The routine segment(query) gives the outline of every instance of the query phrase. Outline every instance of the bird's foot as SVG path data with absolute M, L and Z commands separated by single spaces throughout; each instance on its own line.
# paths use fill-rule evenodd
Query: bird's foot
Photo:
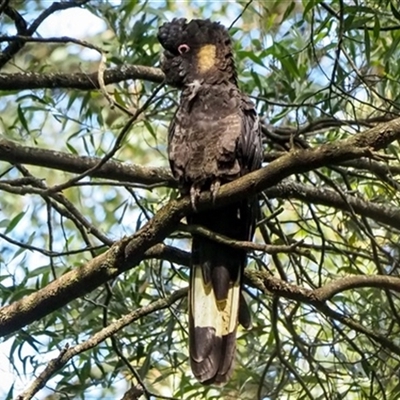
M 190 189 L 190 198 L 193 209 L 195 212 L 197 209 L 197 202 L 199 198 L 201 193 L 200 186 L 197 184 L 193 184 Z
M 213 203 L 215 203 L 216 198 L 220 188 L 221 184 L 220 180 L 217 179 L 211 183 L 210 189 L 212 197 Z

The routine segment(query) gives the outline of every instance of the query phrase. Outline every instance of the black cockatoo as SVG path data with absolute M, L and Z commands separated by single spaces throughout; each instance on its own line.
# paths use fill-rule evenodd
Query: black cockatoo
M 183 17 L 164 24 L 159 29 L 158 38 L 164 49 L 161 66 L 166 76 L 166 82 L 182 90 L 180 104 L 169 127 L 168 144 L 168 155 L 173 175 L 178 180 L 181 194 L 190 194 L 194 206 L 200 191 L 210 190 L 215 198 L 221 185 L 261 167 L 262 151 L 259 123 L 254 105 L 238 88 L 237 79 L 229 34 L 220 23 L 197 19 L 188 22 Z M 197 379 L 204 384 L 223 384 L 229 379 L 233 369 L 236 346 L 236 332 L 238 321 L 244 325 L 249 325 L 249 315 L 241 295 L 241 281 L 246 262 L 246 252 L 211 240 L 201 236 L 193 236 L 192 246 L 191 273 L 189 296 L 189 340 L 191 368 Z M 254 234 L 256 201 L 252 198 L 220 208 L 194 213 L 188 217 L 188 223 L 200 225 L 214 232 L 239 241 L 250 240 Z

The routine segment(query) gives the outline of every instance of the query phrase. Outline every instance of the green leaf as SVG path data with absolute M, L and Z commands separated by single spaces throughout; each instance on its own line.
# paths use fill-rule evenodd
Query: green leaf
M 26 131 L 29 132 L 28 122 L 27 121 L 25 117 L 24 113 L 22 109 L 21 104 L 19 104 L 17 110 L 19 120 Z
M 23 211 L 16 215 L 9 223 L 5 231 L 5 234 L 7 234 L 11 232 L 18 224 L 24 216 L 26 213 L 26 211 Z
M 400 13 L 396 7 L 394 5 L 392 1 L 390 1 L 390 7 L 393 15 L 396 19 L 400 21 Z
M 324 0 L 303 0 L 304 7 L 304 11 L 303 12 L 305 16 L 308 13 L 315 7 L 323 1 Z
M 374 21 L 374 25 L 373 29 L 374 39 L 377 40 L 379 38 L 380 34 L 380 29 L 381 25 L 380 24 L 380 20 L 379 16 L 375 16 Z

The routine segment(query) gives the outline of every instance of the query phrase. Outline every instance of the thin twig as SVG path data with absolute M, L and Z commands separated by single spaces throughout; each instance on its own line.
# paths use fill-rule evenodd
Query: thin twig
M 187 294 L 187 287 L 176 291 L 167 298 L 157 300 L 150 304 L 134 311 L 124 316 L 101 330 L 84 342 L 75 346 L 71 347 L 66 346 L 57 357 L 51 360 L 45 368 L 39 375 L 23 393 L 16 397 L 16 400 L 30 400 L 39 390 L 43 388 L 50 378 L 57 372 L 69 361 L 75 356 L 93 348 L 126 326 L 142 317 L 150 314 L 157 310 L 161 310 L 170 306 L 175 302 Z

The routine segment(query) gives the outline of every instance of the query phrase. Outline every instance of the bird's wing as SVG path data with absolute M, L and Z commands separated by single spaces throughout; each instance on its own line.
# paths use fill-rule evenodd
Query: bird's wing
M 260 168 L 262 163 L 263 157 L 261 138 L 261 129 L 257 113 L 253 102 L 246 96 L 242 95 L 241 102 L 241 109 L 243 113 L 241 134 L 238 141 L 237 147 L 238 157 L 241 167 L 242 175 L 253 171 Z

